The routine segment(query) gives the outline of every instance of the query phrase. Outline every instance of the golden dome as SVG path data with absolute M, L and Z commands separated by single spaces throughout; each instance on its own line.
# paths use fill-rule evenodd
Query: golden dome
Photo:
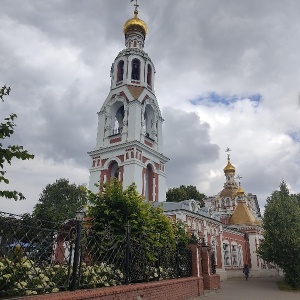
M 240 185 L 237 191 L 237 195 L 240 196 L 246 195 L 245 194 L 245 193 L 243 189 L 241 187 Z
M 140 31 L 146 36 L 148 29 L 148 28 L 145 22 L 142 20 L 138 18 L 138 12 L 136 9 L 134 12 L 134 17 L 126 21 L 123 27 L 123 31 L 125 35 L 127 33 L 131 30 L 135 30 Z
M 254 217 L 250 211 L 246 203 L 244 201 L 242 202 L 238 202 L 238 203 L 229 221 L 229 224 L 232 225 L 247 225 L 256 226 L 256 225 L 260 226 L 261 224 L 261 222 Z
M 225 197 L 230 197 L 231 199 L 235 199 L 237 192 L 237 187 L 235 186 L 228 186 L 224 188 L 218 195 L 218 197 L 222 198 Z
M 235 171 L 235 167 L 231 164 L 229 160 L 228 161 L 228 162 L 225 168 L 223 169 L 225 174 L 228 173 L 234 173 Z

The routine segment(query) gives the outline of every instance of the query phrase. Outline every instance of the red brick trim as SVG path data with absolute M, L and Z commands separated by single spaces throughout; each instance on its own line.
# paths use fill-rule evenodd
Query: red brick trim
M 152 143 L 147 141 L 148 140 L 144 140 L 145 145 L 150 146 L 148 147 L 153 147 L 153 144 Z
M 121 142 L 121 137 L 117 137 L 117 138 L 110 139 L 110 144 L 117 143 L 117 142 Z
M 32 300 L 98 300 L 113 300 L 136 299 L 151 300 L 184 300 L 204 294 L 203 293 L 203 281 L 202 277 L 188 277 L 190 278 L 185 278 L 153 282 L 119 286 L 85 290 L 79 290 L 72 292 L 64 292 L 27 297 L 21 299 Z

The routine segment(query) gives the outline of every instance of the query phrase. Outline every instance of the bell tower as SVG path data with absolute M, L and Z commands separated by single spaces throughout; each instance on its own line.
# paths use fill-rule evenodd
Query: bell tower
M 89 187 L 91 191 L 98 192 L 99 188 L 94 184 L 105 183 L 112 177 L 117 177 L 125 188 L 134 182 L 137 186 L 140 193 L 144 195 L 147 201 L 166 201 L 166 183 L 165 164 L 169 159 L 163 155 L 163 148 L 162 125 L 163 121 L 154 90 L 155 67 L 147 53 L 143 51 L 145 39 L 148 29 L 146 23 L 138 17 L 138 5 L 135 4 L 134 17 L 125 22 L 123 28 L 126 48 L 119 52 L 112 65 L 110 73 L 111 81 L 110 91 L 98 115 L 98 125 L 95 149 L 89 153 L 92 160 L 92 165 L 90 169 L 90 178 Z

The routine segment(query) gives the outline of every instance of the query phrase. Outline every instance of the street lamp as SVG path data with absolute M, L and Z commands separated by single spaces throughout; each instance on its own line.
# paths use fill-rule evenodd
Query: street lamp
M 76 277 L 79 260 L 80 252 L 80 247 L 81 229 L 81 225 L 84 218 L 85 214 L 84 210 L 81 208 L 80 210 L 76 211 L 75 215 L 76 229 L 76 235 L 75 246 L 74 255 L 73 268 L 72 279 L 70 288 L 73 292 L 76 288 Z
M 81 209 L 75 212 L 75 220 L 78 221 L 83 221 L 85 214 L 85 212 L 82 207 Z

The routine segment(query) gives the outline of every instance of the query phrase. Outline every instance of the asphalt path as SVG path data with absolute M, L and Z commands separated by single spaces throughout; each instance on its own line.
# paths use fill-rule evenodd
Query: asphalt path
M 276 283 L 277 282 L 282 280 L 282 277 L 263 277 L 261 278 L 249 278 L 247 281 L 243 278 L 233 278 L 226 281 L 221 282 L 221 289 L 216 292 L 208 293 L 201 297 L 196 298 L 195 300 L 259 300 L 300 300 L 300 292 L 290 292 L 282 291 L 278 290 Z

